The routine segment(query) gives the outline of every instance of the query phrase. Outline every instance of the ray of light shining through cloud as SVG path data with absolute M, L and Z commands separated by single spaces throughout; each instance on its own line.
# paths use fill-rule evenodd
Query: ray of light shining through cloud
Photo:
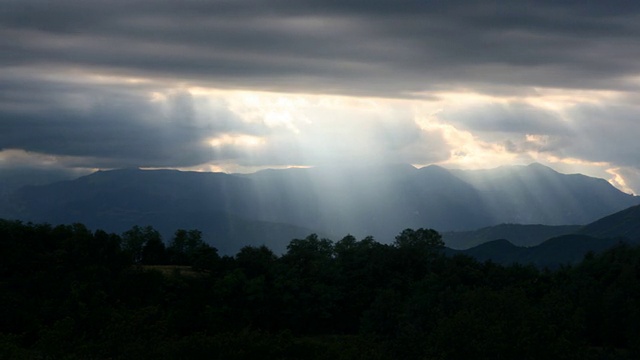
M 474 169 L 538 162 L 567 173 L 577 172 L 604 178 L 625 192 L 640 193 L 639 91 L 640 6 L 628 3 L 613 6 L 579 2 L 538 2 L 534 11 L 518 1 L 507 4 L 407 1 L 392 6 L 387 2 L 348 3 L 307 1 L 155 2 L 140 0 L 113 3 L 66 0 L 57 2 L 0 0 L 0 169 L 24 167 L 81 173 L 120 167 L 170 168 L 206 171 L 251 172 L 266 168 L 305 167 L 327 164 L 403 163 L 421 166 L 435 163 L 449 168 Z

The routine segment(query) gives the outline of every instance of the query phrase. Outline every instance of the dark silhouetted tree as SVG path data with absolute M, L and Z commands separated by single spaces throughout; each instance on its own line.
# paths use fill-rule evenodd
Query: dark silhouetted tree
M 432 253 L 437 252 L 444 248 L 444 242 L 440 234 L 436 231 L 432 229 L 427 229 L 421 228 L 416 230 L 408 229 L 403 230 L 395 239 L 394 246 L 401 249 L 410 249 L 414 251 L 419 251 L 423 253 Z
M 220 259 L 217 252 L 217 249 L 204 242 L 201 231 L 197 230 L 190 230 L 179 229 L 175 233 L 173 238 L 167 248 L 170 263 L 177 265 L 190 265 L 199 270 L 213 270 L 218 264 Z
M 423 276 L 433 269 L 435 260 L 442 256 L 442 250 L 444 247 L 444 243 L 439 233 L 432 229 L 427 229 L 421 228 L 416 230 L 410 229 L 403 230 L 395 239 L 393 246 L 396 250 L 395 255 L 395 267 L 402 272 L 403 276 L 408 276 L 415 279 Z
M 164 245 L 160 233 L 151 226 L 141 227 L 136 225 L 122 234 L 122 238 L 123 250 L 130 254 L 132 261 L 136 264 L 144 264 L 159 263 L 163 261 L 165 257 L 164 252 Z M 146 254 L 149 258 L 144 258 Z

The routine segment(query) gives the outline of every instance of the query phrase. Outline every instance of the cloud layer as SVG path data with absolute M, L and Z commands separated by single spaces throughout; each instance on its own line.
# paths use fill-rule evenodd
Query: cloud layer
M 624 190 L 637 192 L 640 172 L 638 87 L 640 83 L 640 4 L 629 2 L 538 1 L 482 2 L 454 1 L 320 1 L 316 0 L 160 1 L 113 1 L 109 2 L 0 0 L 0 159 L 15 159 L 16 150 L 36 162 L 55 157 L 56 166 L 75 168 L 101 168 L 130 166 L 228 169 L 317 164 L 336 161 L 438 163 L 460 166 L 487 166 L 536 161 L 609 178 Z M 5 160 L 0 166 L 6 168 L 16 162 Z

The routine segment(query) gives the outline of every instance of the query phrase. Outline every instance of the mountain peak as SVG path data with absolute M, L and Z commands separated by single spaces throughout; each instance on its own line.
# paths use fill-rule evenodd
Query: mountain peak
M 239 234 L 233 235 L 223 219 L 230 216 L 253 224 L 264 231 L 266 224 L 278 224 L 271 233 L 276 239 L 278 230 L 290 235 L 290 227 L 339 236 L 349 232 L 360 236 L 372 235 L 383 240 L 392 239 L 401 229 L 427 227 L 440 231 L 473 229 L 501 223 L 562 225 L 567 224 L 586 224 L 606 215 L 639 203 L 640 199 L 620 192 L 604 181 L 593 181 L 584 177 L 557 173 L 541 164 L 477 171 L 449 170 L 435 164 L 418 169 L 408 164 L 361 163 L 352 165 L 329 165 L 312 169 L 284 169 L 265 173 L 240 176 L 221 173 L 207 173 L 171 170 L 144 170 L 135 168 L 101 171 L 80 179 L 26 189 L 8 195 L 0 208 L 0 215 L 10 218 L 53 223 L 83 222 L 90 226 L 111 231 L 122 231 L 134 224 L 148 224 L 168 231 L 172 228 L 197 228 L 212 231 L 210 236 L 215 237 L 215 231 L 223 232 L 243 245 L 248 241 L 264 241 L 260 233 L 248 240 Z
M 543 169 L 547 169 L 554 170 L 549 167 L 540 163 L 536 162 L 533 162 L 526 166 L 529 168 Z
M 526 166 L 526 168 L 531 170 L 538 171 L 542 171 L 552 173 L 559 173 L 552 168 L 542 164 L 535 162 Z
M 405 163 L 338 163 L 340 164 L 322 165 L 312 168 L 315 169 L 321 169 L 345 171 L 354 171 L 377 172 L 406 172 L 416 170 L 416 169 L 413 165 Z

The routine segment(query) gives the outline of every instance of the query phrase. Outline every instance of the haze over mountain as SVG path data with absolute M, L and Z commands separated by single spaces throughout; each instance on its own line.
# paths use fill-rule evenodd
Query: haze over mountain
M 606 179 L 624 192 L 640 194 L 639 90 L 640 4 L 635 2 L 513 0 L 508 2 L 428 1 L 328 1 L 306 0 L 165 1 L 133 0 L 117 2 L 74 0 L 0 0 L 0 85 L 0 172 L 24 168 L 67 173 L 131 167 L 251 173 L 260 169 L 319 166 L 323 164 L 389 162 L 473 169 L 538 162 L 566 173 L 580 173 Z M 498 200 L 488 206 L 506 216 L 514 210 Z M 518 221 L 540 218 L 545 213 L 522 213 Z
M 292 238 L 305 236 L 313 232 L 336 239 L 350 233 L 358 237 L 372 235 L 381 242 L 390 242 L 402 229 L 426 227 L 438 230 L 469 230 L 502 223 L 558 224 L 584 224 L 639 203 L 639 198 L 621 192 L 605 181 L 580 175 L 565 175 L 538 164 L 527 166 L 506 167 L 490 170 L 461 172 L 430 165 L 419 169 L 409 165 L 337 166 L 267 170 L 245 175 L 231 174 L 129 169 L 97 172 L 77 179 L 40 186 L 25 187 L 5 197 L 0 216 L 39 222 L 63 223 L 82 222 L 91 227 L 120 233 L 134 225 L 153 225 L 167 237 L 178 228 L 201 229 L 206 239 L 223 252 L 232 252 L 247 244 L 265 244 L 280 252 Z
M 584 226 L 558 226 L 505 224 L 481 229 L 474 231 L 443 234 L 445 241 L 449 247 L 446 251 L 449 255 L 462 254 L 468 255 L 480 261 L 491 261 L 506 265 L 514 263 L 531 264 L 541 267 L 549 267 L 554 268 L 562 265 L 579 263 L 588 252 L 598 253 L 620 244 L 635 245 L 640 244 L 640 205 L 636 205 L 597 220 Z M 454 250 L 451 246 L 460 248 L 464 250 Z M 540 241 L 544 236 L 548 236 L 544 241 Z M 478 244 L 470 248 L 469 244 Z M 535 242 L 531 244 L 533 238 Z
M 537 224 L 533 225 L 517 224 L 501 224 L 493 226 L 485 227 L 476 230 L 464 231 L 444 232 L 442 235 L 446 246 L 453 249 L 468 249 L 490 241 L 499 240 L 507 240 L 514 245 L 526 247 L 538 245 L 551 238 L 563 235 L 575 233 L 583 227 L 579 225 L 545 225 Z
M 622 239 L 608 238 L 604 239 L 578 234 L 570 234 L 549 239 L 541 244 L 531 247 L 516 246 L 507 240 L 501 239 L 487 242 L 466 250 L 447 250 L 449 255 L 462 254 L 468 255 L 479 261 L 491 261 L 499 264 L 508 265 L 516 263 L 525 265 L 532 264 L 541 268 L 545 267 L 556 268 L 562 265 L 576 264 L 583 260 L 585 255 L 590 252 L 599 253 L 622 243 Z M 626 243 L 637 245 L 637 241 L 628 241 Z
M 634 240 L 640 240 L 640 206 L 634 206 L 629 208 L 605 217 L 587 225 L 580 229 L 577 233 L 603 238 L 612 238 L 619 237 L 628 238 Z

